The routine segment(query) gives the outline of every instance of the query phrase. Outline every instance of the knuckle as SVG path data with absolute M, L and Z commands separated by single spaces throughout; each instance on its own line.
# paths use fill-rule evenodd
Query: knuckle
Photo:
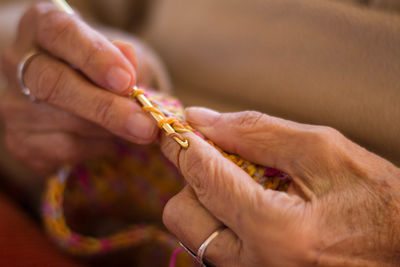
M 328 126 L 319 126 L 318 125 L 317 130 L 320 134 L 322 136 L 326 138 L 333 138 L 341 134 L 340 133 L 340 132 L 333 128 Z
M 190 176 L 190 183 L 192 187 L 195 191 L 199 199 L 205 200 L 218 191 L 218 184 L 215 180 L 223 176 L 222 169 L 222 164 L 219 164 L 219 159 L 215 159 L 210 160 L 210 158 L 204 159 L 204 158 L 199 151 L 198 153 L 194 154 L 189 158 L 185 157 L 181 166 L 182 173 L 186 176 Z
M 48 11 L 51 6 L 53 6 L 49 3 L 45 2 L 39 2 L 32 4 L 26 11 L 22 17 L 21 22 L 28 21 L 29 21 L 29 18 L 34 17 L 38 17 L 42 14 Z
M 255 111 L 244 111 L 246 112 L 241 112 L 237 114 L 237 117 L 235 122 L 236 126 L 240 127 L 241 128 L 253 128 L 258 126 L 262 120 L 263 120 L 267 117 L 265 114 Z
M 200 178 L 202 179 L 197 179 L 197 189 L 196 191 L 199 198 L 199 199 L 206 200 L 210 198 L 213 194 L 217 194 L 220 188 L 219 187 L 219 183 L 218 185 L 217 179 L 223 177 L 221 169 L 221 166 L 215 162 L 210 163 L 212 164 L 202 164 L 202 170 L 201 170 L 204 175 Z
M 199 205 L 196 197 L 189 193 L 189 188 L 190 187 L 186 186 L 176 195 L 170 199 L 164 207 L 162 219 L 165 226 L 173 233 L 178 237 L 183 237 L 188 234 L 183 230 L 182 225 L 184 225 L 182 222 L 182 216 L 185 218 L 190 217 L 192 211 L 196 209 Z
M 52 48 L 57 42 L 61 36 L 66 35 L 70 35 L 75 29 L 75 25 L 76 25 L 74 17 L 68 14 L 61 12 L 57 10 L 52 9 L 46 11 L 41 14 L 38 24 L 38 30 L 36 33 L 37 40 L 43 47 L 48 48 Z
M 176 218 L 175 214 L 179 214 L 176 211 L 177 209 L 180 205 L 180 199 L 177 194 L 177 196 L 172 197 L 167 203 L 164 208 L 162 218 L 164 224 L 169 230 L 173 232 L 174 231 L 174 227 L 176 224 Z
M 48 2 L 39 2 L 30 6 L 27 10 L 23 15 L 19 23 L 19 30 L 20 30 L 27 27 L 30 28 L 34 22 L 36 27 L 40 25 L 35 23 L 41 20 L 39 19 L 44 16 L 50 12 L 56 10 L 56 7 L 52 4 Z
M 314 143 L 320 145 L 326 145 L 332 143 L 332 141 L 336 140 L 341 134 L 335 129 L 330 127 L 324 126 L 316 126 L 312 131 L 308 132 L 309 136 L 313 142 Z
M 303 147 L 308 147 L 308 153 L 312 153 L 314 155 L 320 155 L 322 150 L 324 153 L 324 158 L 329 156 L 327 155 L 335 156 L 338 151 L 340 146 L 339 145 L 342 141 L 342 135 L 340 132 L 333 128 L 325 126 L 315 126 L 311 131 L 307 131 L 303 133 L 303 138 L 301 138 L 303 143 Z M 324 152 L 329 152 L 328 154 Z
M 99 98 L 97 102 L 94 112 L 95 112 L 95 116 L 97 123 L 101 124 L 103 127 L 107 128 L 111 128 L 112 125 L 115 120 L 114 115 L 113 108 L 115 104 L 115 100 L 116 100 L 114 96 Z
M 86 52 L 86 56 L 83 61 L 81 68 L 90 68 L 90 66 L 96 65 L 101 55 L 106 51 L 106 47 L 105 43 L 100 40 L 93 40 L 89 45 Z
M 201 194 L 205 191 L 206 191 L 204 188 L 205 186 L 199 176 L 200 176 L 205 172 L 205 168 L 203 163 L 202 162 L 201 158 L 194 154 L 191 156 L 186 156 L 186 153 L 182 160 L 181 158 L 180 161 L 180 165 L 182 173 L 186 176 L 190 177 L 191 185 L 196 192 L 197 194 Z M 212 162 L 209 163 L 212 164 Z
M 25 14 L 25 16 L 28 16 L 33 13 L 34 15 L 39 16 L 43 14 L 45 14 L 51 10 L 55 10 L 55 6 L 53 4 L 46 2 L 37 2 L 30 6 Z
M 34 92 L 35 97 L 42 101 L 52 103 L 59 99 L 59 95 L 64 89 L 66 82 L 65 75 L 65 71 L 61 67 L 54 64 L 44 64 L 37 69 L 37 75 L 33 77 L 37 77 L 36 81 L 35 86 L 31 88 Z M 34 58 L 30 64 L 34 63 Z

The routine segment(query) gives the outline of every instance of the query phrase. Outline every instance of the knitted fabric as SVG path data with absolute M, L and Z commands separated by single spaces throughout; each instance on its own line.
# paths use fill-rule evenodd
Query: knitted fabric
M 115 151 L 102 158 L 93 160 L 74 166 L 65 168 L 49 179 L 44 197 L 42 209 L 43 220 L 48 233 L 53 240 L 67 252 L 80 256 L 92 256 L 132 247 L 150 247 L 146 253 L 140 253 L 153 263 L 155 259 L 151 251 L 154 246 L 153 252 L 163 250 L 170 252 L 177 248 L 177 240 L 164 229 L 161 222 L 162 210 L 167 201 L 184 186 L 184 180 L 177 169 L 164 157 L 156 146 L 138 146 L 121 142 L 116 145 Z M 226 157 L 245 171 L 264 188 L 285 191 L 291 180 L 287 175 L 277 170 L 251 163 L 236 155 L 230 154 L 223 151 L 185 123 L 182 104 L 175 98 L 149 90 L 144 93 L 157 110 L 163 114 L 177 132 L 192 131 L 206 140 Z

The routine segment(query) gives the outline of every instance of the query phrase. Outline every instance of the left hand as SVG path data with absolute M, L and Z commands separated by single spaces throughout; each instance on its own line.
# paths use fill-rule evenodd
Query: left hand
M 147 63 L 147 55 L 142 44 L 138 54 L 129 43 L 117 41 L 111 42 L 83 21 L 75 14 L 68 14 L 61 11 L 52 3 L 44 2 L 32 5 L 21 18 L 18 29 L 16 41 L 7 49 L 2 57 L 2 69 L 8 80 L 8 86 L 0 98 L 0 115 L 3 119 L 5 140 L 10 155 L 19 160 L 21 165 L 44 177 L 49 175 L 65 164 L 77 164 L 89 159 L 104 155 L 114 150 L 115 139 L 123 139 L 133 143 L 144 144 L 152 143 L 157 137 L 158 129 L 152 118 L 143 112 L 139 104 L 126 97 L 136 82 L 151 81 L 150 68 Z M 27 62 L 22 79 L 31 92 L 40 102 L 33 103 L 21 93 L 17 75 L 17 67 L 26 53 L 34 48 L 40 52 Z
M 337 131 L 327 127 L 300 124 L 254 112 L 223 114 L 203 109 L 190 109 L 185 113 L 188 122 L 226 151 L 238 154 L 244 158 L 262 165 L 277 168 L 290 175 L 294 182 L 287 193 L 263 189 L 242 170 L 223 156 L 214 148 L 193 134 L 186 134 L 191 146 L 186 150 L 181 149 L 172 139 L 164 137 L 162 141 L 163 152 L 177 165 L 189 184 L 165 206 L 163 218 L 165 226 L 195 253 L 210 234 L 222 226 L 226 227 L 209 245 L 205 254 L 206 260 L 217 266 L 308 266 L 312 265 L 331 266 L 357 266 L 394 265 L 398 264 L 397 252 L 400 247 L 400 231 L 397 226 L 400 222 L 399 169 L 387 161 L 369 152 L 348 140 Z

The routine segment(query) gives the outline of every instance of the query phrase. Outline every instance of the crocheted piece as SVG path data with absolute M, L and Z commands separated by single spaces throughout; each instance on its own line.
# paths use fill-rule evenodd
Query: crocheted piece
M 66 167 L 57 174 L 49 179 L 43 202 L 42 213 L 45 226 L 51 238 L 64 250 L 75 255 L 90 256 L 102 254 L 131 247 L 145 246 L 147 244 L 158 244 L 157 252 L 161 247 L 170 252 L 177 248 L 177 240 L 164 229 L 161 222 L 162 209 L 168 200 L 182 189 L 184 185 L 184 180 L 177 169 L 164 157 L 156 146 L 137 146 L 125 143 L 121 143 L 116 145 L 116 150 L 104 158 L 93 160 L 71 167 Z M 222 150 L 191 127 L 185 121 L 182 104 L 173 97 L 149 90 L 145 92 L 141 90 L 130 96 L 136 97 L 143 92 L 155 107 L 146 111 L 159 112 L 166 119 L 158 124 L 161 128 L 164 123 L 169 123 L 176 131 L 176 135 L 182 139 L 181 132 L 192 131 L 206 140 L 226 157 L 245 171 L 253 179 L 266 189 L 286 191 L 291 181 L 290 177 L 278 170 L 254 164 L 236 155 L 227 153 Z M 149 251 L 148 256 L 154 265 L 155 259 Z

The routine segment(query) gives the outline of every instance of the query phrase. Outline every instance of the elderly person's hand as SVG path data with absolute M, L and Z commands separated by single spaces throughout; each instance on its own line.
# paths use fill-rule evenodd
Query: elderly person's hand
M 307 266 L 311 265 L 332 266 L 382 266 L 399 264 L 400 234 L 400 197 L 400 171 L 394 165 L 351 142 L 338 132 L 330 128 L 296 123 L 253 112 L 221 114 L 206 109 L 192 108 L 186 112 L 188 122 L 225 150 L 237 154 L 250 161 L 282 170 L 295 180 L 288 193 L 265 190 L 249 177 L 246 173 L 208 144 L 193 134 L 187 135 L 190 140 L 189 150 L 183 150 L 171 139 L 163 138 L 163 152 L 178 166 L 188 183 L 187 187 L 167 203 L 163 217 L 165 226 L 195 253 L 211 233 L 223 226 L 227 227 L 209 245 L 205 252 L 205 259 L 217 266 Z
M 3 71 L 7 77 L 9 86 L 1 100 L 1 112 L 5 122 L 6 139 L 10 152 L 40 174 L 47 174 L 66 162 L 75 163 L 106 152 L 111 146 L 116 135 L 134 143 L 149 143 L 155 140 L 157 133 L 157 128 L 151 118 L 144 113 L 136 102 L 124 97 L 137 81 L 136 72 L 137 63 L 135 51 L 129 44 L 121 42 L 112 43 L 85 23 L 76 15 L 70 15 L 60 11 L 52 3 L 39 3 L 30 8 L 21 19 L 16 41 L 4 54 L 2 62 Z M 31 93 L 39 102 L 33 103 L 21 93 L 16 75 L 18 63 L 33 47 L 41 51 L 27 62 L 23 76 L 24 83 Z

